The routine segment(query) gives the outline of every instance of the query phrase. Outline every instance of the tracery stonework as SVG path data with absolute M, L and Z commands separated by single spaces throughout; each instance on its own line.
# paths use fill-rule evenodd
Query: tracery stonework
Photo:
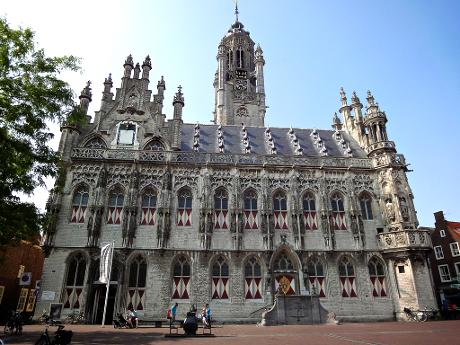
M 49 303 L 63 303 L 63 316 L 80 310 L 91 323 L 100 322 L 99 295 L 104 293 L 98 281 L 101 244 L 114 242 L 115 248 L 111 285 L 108 311 L 124 312 L 128 306 L 136 306 L 142 319 L 164 318 L 164 312 L 175 302 L 179 302 L 179 316 L 191 304 L 210 303 L 219 320 L 243 319 L 272 303 L 278 289 L 284 293 L 320 297 L 322 307 L 343 320 L 386 320 L 401 315 L 400 305 L 418 309 L 434 303 L 426 264 L 419 264 L 431 245 L 427 231 L 419 230 L 404 156 L 397 153 L 395 143 L 387 139 L 386 126 L 387 118 L 369 91 L 366 112 L 355 92 L 349 104 L 344 90 L 340 90 L 340 106 L 332 121 L 333 129 L 265 127 L 264 55 L 261 47 L 255 45 L 244 25 L 236 20 L 218 45 L 218 67 L 214 81 L 216 105 L 213 124 L 184 123 L 185 91 L 179 86 L 176 93 L 166 95 L 166 77 L 155 83 L 156 90 L 149 90 L 150 56 L 136 65 L 131 55 L 124 61 L 122 79 L 115 92 L 111 75 L 105 79 L 100 111 L 92 114 L 92 121 L 73 128 L 63 125 L 60 152 L 65 170 L 60 179 L 65 186 L 55 189 L 47 205 L 49 221 L 45 231 L 46 259 L 41 291 L 56 291 L 54 301 L 38 301 L 37 312 L 49 308 Z M 173 110 L 166 120 L 162 108 L 166 96 L 173 99 Z M 92 97 L 89 83 L 80 98 L 85 110 Z

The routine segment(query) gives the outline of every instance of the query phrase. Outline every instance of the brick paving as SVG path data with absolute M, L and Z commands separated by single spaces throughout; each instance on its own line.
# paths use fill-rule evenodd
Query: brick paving
M 272 345 L 296 345 L 300 344 L 317 345 L 339 345 L 349 344 L 372 345 L 409 345 L 413 344 L 422 345 L 451 345 L 460 344 L 460 319 L 451 321 L 438 321 L 422 323 L 389 322 L 375 323 L 356 323 L 337 325 L 324 325 L 257 327 L 253 325 L 226 325 L 213 329 L 214 338 L 197 337 L 193 338 L 164 338 L 165 334 L 169 333 L 169 328 L 114 329 L 108 326 L 104 328 L 93 325 L 71 325 L 66 327 L 74 332 L 72 344 L 110 344 L 117 345 L 126 344 L 137 345 L 160 344 L 189 345 L 205 344 Z M 6 338 L 2 338 L 5 344 L 33 344 L 43 329 L 41 325 L 26 325 L 22 336 L 13 336 Z M 49 327 L 54 332 L 55 328 Z

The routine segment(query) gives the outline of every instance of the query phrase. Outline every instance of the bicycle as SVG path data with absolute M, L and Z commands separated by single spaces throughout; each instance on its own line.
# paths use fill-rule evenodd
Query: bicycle
M 406 307 L 404 308 L 404 312 L 408 321 L 424 322 L 427 321 L 428 317 L 426 312 L 422 311 L 414 311 Z
M 15 311 L 11 312 L 10 316 L 7 322 L 4 327 L 4 334 L 7 335 L 14 335 L 12 334 L 21 335 L 22 333 L 22 328 L 23 330 L 22 321 L 22 316 L 21 312 L 13 312 Z
M 63 323 L 68 324 L 82 324 L 86 321 L 84 316 L 84 312 L 81 312 L 79 313 L 74 312 L 70 314 L 63 320 Z
M 46 321 L 45 328 L 39 339 L 35 343 L 35 345 L 66 345 L 70 344 L 72 338 L 73 332 L 71 331 L 67 331 L 63 330 L 65 326 L 61 324 L 58 324 L 53 320 L 48 317 Z M 50 338 L 48 331 L 49 326 L 53 326 L 57 325 L 58 328 L 55 334 L 53 339 Z

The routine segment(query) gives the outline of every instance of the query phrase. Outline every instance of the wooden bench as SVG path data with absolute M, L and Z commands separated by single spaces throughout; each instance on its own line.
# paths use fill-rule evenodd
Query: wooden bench
M 159 328 L 163 327 L 163 324 L 169 324 L 170 322 L 170 320 L 166 318 L 157 318 L 155 319 L 139 319 L 138 322 L 138 326 L 147 327 L 153 325 L 154 325 L 155 328 Z

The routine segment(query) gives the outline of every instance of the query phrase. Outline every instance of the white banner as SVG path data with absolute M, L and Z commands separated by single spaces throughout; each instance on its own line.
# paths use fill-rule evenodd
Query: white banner
M 110 270 L 109 266 L 110 264 L 112 247 L 111 243 L 101 244 L 101 248 L 100 269 L 100 274 L 99 281 L 103 283 L 107 283 L 109 279 L 108 275 Z

